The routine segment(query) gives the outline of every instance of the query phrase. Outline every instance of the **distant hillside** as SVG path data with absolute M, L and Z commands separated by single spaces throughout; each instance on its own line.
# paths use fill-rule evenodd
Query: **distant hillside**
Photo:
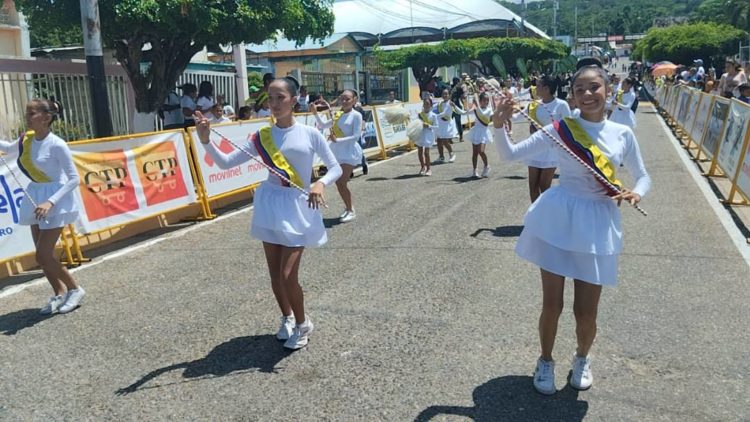
M 578 36 L 583 37 L 596 35 L 600 33 L 615 34 L 631 34 L 642 33 L 652 26 L 655 18 L 680 17 L 688 17 L 704 0 L 624 0 L 620 1 L 610 0 L 559 0 L 557 35 L 575 35 L 575 6 L 578 5 Z M 553 34 L 553 1 L 549 0 L 527 2 L 526 20 L 551 35 Z M 520 16 L 523 16 L 523 6 L 508 1 L 496 0 L 501 4 Z

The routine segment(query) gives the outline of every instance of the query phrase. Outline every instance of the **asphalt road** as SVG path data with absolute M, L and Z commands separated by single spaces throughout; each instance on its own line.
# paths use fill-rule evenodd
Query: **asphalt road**
M 71 314 L 41 319 L 36 312 L 49 294 L 49 286 L 34 287 L 0 300 L 0 420 L 168 420 L 357 421 L 694 420 L 747 420 L 750 416 L 750 335 L 748 316 L 750 270 L 684 166 L 651 108 L 641 105 L 637 135 L 655 187 L 641 205 L 651 213 L 646 219 L 632 209 L 622 209 L 625 244 L 618 287 L 605 289 L 599 314 L 599 335 L 592 352 L 595 383 L 591 390 L 579 393 L 564 385 L 575 343 L 570 283 L 556 345 L 558 394 L 546 398 L 533 391 L 530 375 L 539 352 L 536 328 L 541 294 L 538 270 L 515 256 L 513 249 L 528 201 L 524 166 L 501 162 L 495 151 L 489 153 L 493 171 L 489 179 L 470 180 L 470 145 L 457 143 L 457 163 L 433 166 L 433 177 L 418 177 L 417 156 L 410 154 L 372 167 L 370 175 L 356 178 L 351 185 L 359 220 L 347 225 L 334 224 L 342 204 L 333 188 L 327 192 L 331 208 L 326 212 L 330 241 L 324 248 L 306 250 L 301 270 L 308 310 L 317 328 L 307 349 L 290 354 L 273 338 L 279 315 L 271 293 L 260 243 L 248 237 L 250 210 L 191 231 L 170 234 L 170 239 L 74 273 L 89 292 L 84 306 Z M 516 124 L 515 137 L 521 138 L 526 129 Z

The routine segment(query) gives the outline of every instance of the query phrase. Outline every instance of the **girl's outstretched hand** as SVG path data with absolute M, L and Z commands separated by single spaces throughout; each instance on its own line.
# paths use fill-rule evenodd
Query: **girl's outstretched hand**
M 308 206 L 313 209 L 318 209 L 325 205 L 325 202 L 323 194 L 325 186 L 321 182 L 316 182 L 311 186 L 308 198 Z
M 612 199 L 617 201 L 617 205 L 620 206 L 622 201 L 624 200 L 633 206 L 638 204 L 641 200 L 641 196 L 633 191 L 623 188 L 620 194 L 613 196 Z
M 210 122 L 200 111 L 196 111 L 194 115 L 194 119 L 196 126 L 197 133 L 201 143 L 208 144 L 210 140 Z
M 505 123 L 511 119 L 513 112 L 514 102 L 511 96 L 493 96 L 493 107 L 494 111 L 492 117 L 494 128 L 501 128 Z

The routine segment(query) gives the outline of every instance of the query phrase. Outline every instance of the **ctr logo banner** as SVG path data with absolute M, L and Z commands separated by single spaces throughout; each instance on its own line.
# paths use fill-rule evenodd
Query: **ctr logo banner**
M 25 200 L 23 188 L 17 184 L 14 178 L 11 174 L 11 169 L 23 187 L 31 182 L 19 170 L 16 164 L 17 150 L 13 152 L 3 157 L 11 168 L 10 170 L 4 165 L 0 164 L 0 261 L 33 252 L 35 248 L 29 227 L 19 225 L 19 213 L 21 202 Z
M 197 200 L 191 175 L 187 152 L 181 132 L 164 132 L 114 141 L 69 143 L 81 182 L 78 192 L 82 205 L 82 213 L 77 229 L 85 234 L 128 223 L 192 204 Z

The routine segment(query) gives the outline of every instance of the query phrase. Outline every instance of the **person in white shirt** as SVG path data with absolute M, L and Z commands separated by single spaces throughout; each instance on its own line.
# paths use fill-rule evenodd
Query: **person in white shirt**
M 438 117 L 433 111 L 432 100 L 426 97 L 423 101 L 423 110 L 417 115 L 422 124 L 422 130 L 418 139 L 415 143 L 417 147 L 417 152 L 420 165 L 420 170 L 419 175 L 424 176 L 432 176 L 431 170 L 430 151 L 431 147 L 435 144 L 436 137 L 435 131 L 439 129 Z
M 294 108 L 298 112 L 309 112 L 309 97 L 306 86 L 300 86 L 297 102 L 298 107 Z
M 697 59 L 692 62 L 696 65 L 697 69 L 696 73 L 701 79 L 705 81 L 705 70 L 703 66 L 703 60 L 701 59 Z
M 636 126 L 635 114 L 632 110 L 632 107 L 636 99 L 636 95 L 633 88 L 635 83 L 634 79 L 629 77 L 623 80 L 620 88 L 615 95 L 612 104 L 612 112 L 609 118 L 610 121 L 628 126 L 633 130 Z
M 388 100 L 384 103 L 389 104 L 394 104 L 402 102 L 400 101 L 397 98 L 396 100 L 396 95 L 395 91 L 390 91 L 389 94 Z
M 215 117 L 211 112 L 211 111 L 217 102 L 214 97 L 214 87 L 210 81 L 202 81 L 199 87 L 198 94 L 198 98 L 196 104 L 196 111 L 200 111 L 206 118 L 211 119 Z
M 320 128 L 330 129 L 328 138 L 331 143 L 330 148 L 337 160 L 341 166 L 343 174 L 336 182 L 337 189 L 345 205 L 345 209 L 340 216 L 341 223 L 350 222 L 356 220 L 356 213 L 353 205 L 352 194 L 348 187 L 348 182 L 355 167 L 361 163 L 363 153 L 359 141 L 361 137 L 363 117 L 359 112 L 353 109 L 359 96 L 355 91 L 347 89 L 343 91 L 339 97 L 340 111 L 334 112 L 331 120 L 323 121 L 318 113 L 318 108 L 313 106 L 312 111 Z M 329 109 L 331 105 L 325 104 Z
M 31 182 L 25 187 L 18 214 L 18 223 L 30 227 L 36 250 L 36 259 L 53 290 L 54 294 L 39 312 L 44 315 L 70 312 L 79 307 L 85 294 L 84 289 L 78 285 L 67 270 L 55 256 L 55 247 L 64 227 L 78 220 L 79 206 L 75 192 L 79 184 L 79 176 L 69 148 L 65 141 L 51 132 L 51 126 L 61 111 L 60 103 L 38 98 L 28 102 L 25 113 L 26 125 L 29 130 L 16 142 L 0 141 L 0 153 L 16 155 L 18 168 Z
M 194 84 L 186 83 L 179 87 L 183 90 L 183 94 L 180 100 L 180 104 L 184 120 L 185 127 L 190 127 L 195 125 L 194 116 L 197 106 L 195 101 L 197 97 L 197 88 Z
M 584 390 L 590 388 L 593 381 L 589 352 L 597 335 L 596 321 L 602 285 L 614 286 L 617 282 L 618 261 L 622 248 L 622 234 L 619 202 L 637 204 L 650 188 L 651 180 L 645 168 L 635 136 L 630 128 L 605 120 L 605 109 L 609 86 L 607 73 L 599 65 L 581 66 L 572 79 L 573 95 L 581 115 L 546 126 L 523 141 L 512 145 L 502 125 L 513 116 L 513 101 L 509 98 L 496 98 L 493 122 L 498 152 L 505 160 L 521 160 L 548 150 L 555 150 L 560 171 L 560 184 L 545 191 L 529 208 L 524 219 L 524 227 L 515 249 L 518 256 L 540 267 L 542 284 L 542 311 L 539 320 L 539 333 L 541 349 L 533 379 L 535 389 L 546 396 L 557 392 L 552 353 L 564 299 L 565 277 L 574 279 L 574 308 L 577 342 L 569 383 L 573 389 Z M 631 190 L 621 187 L 617 190 L 606 187 L 577 161 L 548 136 L 576 149 L 613 184 L 622 186 L 615 173 L 623 166 L 633 177 L 636 186 Z
M 249 161 L 249 154 L 260 158 L 269 166 L 287 174 L 289 178 L 310 194 L 302 193 L 285 180 L 269 172 L 268 177 L 255 192 L 251 231 L 251 236 L 262 241 L 274 296 L 282 313 L 280 326 L 276 338 L 285 341 L 284 347 L 293 350 L 305 347 L 314 328 L 312 321 L 305 313 L 304 294 L 299 282 L 299 267 L 305 248 L 321 246 L 328 241 L 320 209 L 324 202 L 323 194 L 326 186 L 330 186 L 341 174 L 341 169 L 322 135 L 313 127 L 297 123 L 292 113 L 297 92 L 297 82 L 288 77 L 274 80 L 268 90 L 275 125 L 261 129 L 250 136 L 242 147 L 243 151 L 235 150 L 228 154 L 222 153 L 211 140 L 210 122 L 197 111 L 197 130 L 200 141 L 217 164 L 222 168 L 231 168 Z M 328 168 L 327 174 L 314 183 L 310 181 L 316 154 Z
M 163 130 L 177 129 L 181 129 L 185 126 L 183 113 L 181 107 L 181 99 L 175 92 L 170 92 L 164 102 L 161 108 L 161 112 L 163 123 Z

